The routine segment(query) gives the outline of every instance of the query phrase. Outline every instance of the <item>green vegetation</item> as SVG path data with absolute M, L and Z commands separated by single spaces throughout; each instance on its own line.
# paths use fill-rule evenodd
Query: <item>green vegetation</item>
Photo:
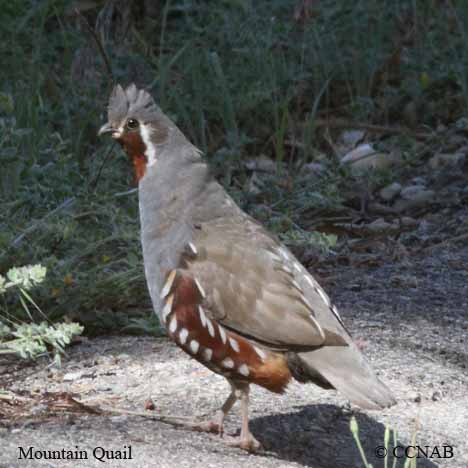
M 396 468 L 400 466 L 403 468 L 417 468 L 416 438 L 419 430 L 419 421 L 417 421 L 415 429 L 411 437 L 411 444 L 409 448 L 403 447 L 398 443 L 398 436 L 397 431 L 385 426 L 383 445 L 374 448 L 374 455 L 379 459 L 383 459 L 382 464 L 384 468 Z M 364 468 L 372 468 L 375 466 L 369 463 L 359 436 L 359 425 L 354 415 L 350 421 L 350 430 L 360 454 Z M 408 456 L 402 454 L 403 450 L 408 450 Z M 394 456 L 395 452 L 398 456 Z
M 73 336 L 79 334 L 83 331 L 83 327 L 76 323 L 48 324 L 45 320 L 39 324 L 18 323 L 16 314 L 10 314 L 8 310 L 8 301 L 5 301 L 0 309 L 0 355 L 16 353 L 23 358 L 35 358 L 47 353 L 49 349 L 53 351 L 56 362 L 60 363 L 60 359 L 66 345 L 70 343 Z M 6 278 L 0 275 L 0 295 L 5 295 L 11 291 L 15 292 L 25 314 L 31 319 L 31 306 L 44 317 L 43 312 L 29 294 L 30 289 L 43 282 L 46 274 L 46 269 L 39 265 L 17 268 L 13 268 L 8 271 Z
M 50 273 L 37 290 L 37 301 L 50 321 L 65 317 L 85 324 L 88 333 L 114 330 L 126 326 L 145 329 L 140 319 L 151 310 L 144 282 L 139 242 L 137 194 L 130 191 L 132 177 L 121 152 L 104 141 L 98 141 L 96 132 L 103 120 L 111 85 L 103 57 L 82 18 L 95 28 L 112 68 L 113 80 L 127 84 L 133 80 L 149 89 L 191 140 L 205 152 L 222 182 L 242 205 L 292 245 L 313 243 L 329 249 L 337 240 L 312 231 L 358 203 L 346 194 L 356 181 L 349 171 L 339 166 L 333 143 L 335 127 L 323 125 L 329 119 L 344 119 L 360 124 L 376 124 L 409 129 L 380 141 L 382 146 L 400 145 L 408 161 L 399 171 L 406 171 L 422 153 L 413 135 L 416 123 L 430 133 L 440 124 L 450 126 L 466 112 L 468 93 L 467 41 L 468 7 L 466 2 L 452 2 L 450 9 L 438 2 L 410 0 L 389 2 L 374 0 L 312 2 L 308 10 L 301 1 L 276 0 L 121 2 L 45 0 L 12 0 L 2 8 L 0 27 L 4 40 L 0 45 L 0 273 L 14 266 L 41 262 Z M 277 171 L 252 171 L 246 162 L 262 154 L 274 161 Z M 389 183 L 398 173 L 378 172 L 368 184 Z M 19 319 L 27 319 L 20 302 L 12 300 L 8 310 Z M 309 162 L 320 163 L 323 169 L 318 175 L 303 169 Z M 95 186 L 96 176 L 108 151 L 112 153 Z

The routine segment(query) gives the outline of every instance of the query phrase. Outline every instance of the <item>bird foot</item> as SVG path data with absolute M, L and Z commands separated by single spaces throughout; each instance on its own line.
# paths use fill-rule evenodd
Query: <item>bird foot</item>
M 223 436 L 223 440 L 230 446 L 234 447 L 238 447 L 246 451 L 251 452 L 256 452 L 262 448 L 260 443 L 250 432 L 246 435 L 236 436 L 235 437 L 231 436 Z
M 192 428 L 194 431 L 211 433 L 223 435 L 223 425 L 216 421 L 209 420 L 211 421 L 205 421 L 197 423 L 192 426 Z

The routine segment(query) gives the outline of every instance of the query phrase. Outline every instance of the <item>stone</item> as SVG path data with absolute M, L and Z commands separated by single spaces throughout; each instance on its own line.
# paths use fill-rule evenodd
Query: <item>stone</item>
M 422 207 L 430 203 L 434 200 L 435 196 L 435 192 L 426 188 L 425 186 L 421 185 L 413 185 L 404 188 L 400 193 L 400 199 L 396 201 L 394 205 L 394 209 L 399 212 L 401 212 L 413 209 Z
M 63 381 L 73 381 L 77 380 L 81 378 L 83 374 L 83 371 L 79 371 L 75 372 L 71 372 L 67 373 L 63 376 Z
M 418 184 L 419 185 L 414 185 L 408 186 L 404 188 L 400 191 L 400 197 L 406 200 L 408 200 L 412 199 L 420 193 L 421 193 L 427 190 L 425 186 L 421 184 L 422 185 Z
M 345 130 L 341 135 L 340 139 L 341 141 L 345 146 L 352 147 L 356 146 L 364 137 L 366 133 L 362 130 Z
M 277 164 L 272 159 L 268 158 L 264 155 L 260 155 L 259 157 L 255 158 L 248 159 L 245 163 L 246 168 L 252 171 L 257 171 L 269 173 L 276 173 L 277 169 Z
M 364 172 L 369 170 L 382 169 L 388 168 L 396 164 L 401 161 L 401 155 L 397 152 L 386 153 L 378 151 L 370 144 L 366 143 L 358 146 L 344 155 L 341 160 L 341 165 L 349 165 L 352 171 L 356 173 Z
M 304 165 L 302 168 L 303 171 L 314 174 L 318 174 L 323 173 L 325 169 L 324 165 L 319 163 L 312 162 Z
M 418 403 L 420 403 L 422 399 L 420 394 L 417 392 L 411 391 L 408 396 L 408 400 Z
M 248 192 L 252 195 L 256 196 L 262 193 L 262 187 L 263 183 L 262 182 L 256 174 L 255 172 L 254 172 L 251 177 L 248 184 Z
M 392 184 L 388 185 L 380 190 L 379 194 L 382 199 L 386 201 L 392 201 L 400 193 L 402 189 L 402 185 L 397 182 L 393 182 Z
M 463 152 L 455 152 L 457 153 L 444 154 L 446 153 L 437 154 L 430 158 L 429 162 L 429 166 L 433 169 L 437 169 L 442 167 L 446 167 L 462 165 L 466 158 L 466 154 Z
M 382 218 L 379 218 L 374 221 L 368 224 L 366 228 L 375 234 L 378 233 L 384 233 L 390 231 L 393 226 Z

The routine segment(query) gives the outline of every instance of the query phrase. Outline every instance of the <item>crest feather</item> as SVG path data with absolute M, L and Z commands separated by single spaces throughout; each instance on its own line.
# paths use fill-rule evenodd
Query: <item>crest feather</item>
M 155 120 L 161 112 L 159 108 L 155 103 L 151 95 L 146 91 L 142 89 L 138 89 L 134 82 L 125 89 L 120 84 L 115 86 L 111 94 L 108 107 L 108 118 L 110 122 L 119 122 L 124 119 L 127 115 L 134 117 L 146 122 Z

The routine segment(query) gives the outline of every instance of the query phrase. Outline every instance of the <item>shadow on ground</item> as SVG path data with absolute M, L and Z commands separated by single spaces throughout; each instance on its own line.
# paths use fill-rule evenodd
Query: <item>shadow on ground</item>
M 251 424 L 252 431 L 263 445 L 267 455 L 291 462 L 295 462 L 305 466 L 317 466 L 325 468 L 362 468 L 364 464 L 350 429 L 350 421 L 353 413 L 333 405 L 321 404 L 297 407 L 298 412 L 275 415 L 270 415 L 252 419 Z M 385 426 L 363 413 L 354 413 L 359 427 L 359 435 L 367 461 L 375 467 L 384 466 L 384 461 L 375 454 L 383 451 Z M 405 458 L 403 452 L 406 443 L 397 440 L 397 456 L 402 459 L 397 460 L 397 467 L 403 466 Z M 419 468 L 432 468 L 440 466 L 427 459 L 421 458 L 417 462 Z M 387 460 L 388 466 L 392 466 L 394 459 L 391 454 Z M 389 444 L 389 451 L 393 449 L 394 445 L 392 439 Z

